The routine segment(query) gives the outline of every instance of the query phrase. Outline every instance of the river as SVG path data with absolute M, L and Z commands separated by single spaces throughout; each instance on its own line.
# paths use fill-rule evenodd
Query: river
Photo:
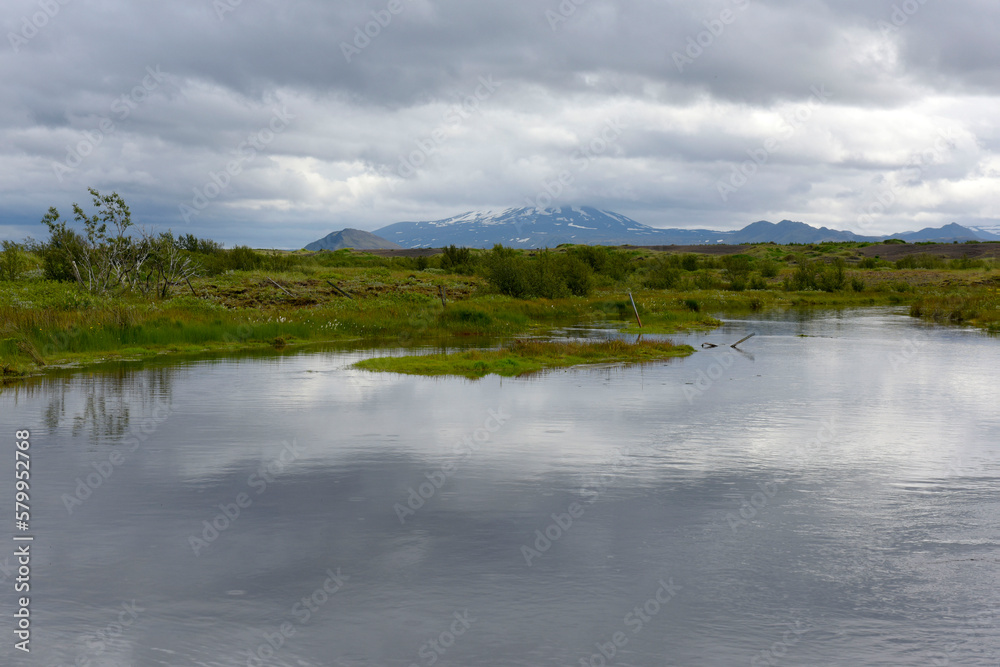
M 360 372 L 348 366 L 374 352 L 315 349 L 246 357 L 114 366 L 5 388 L 0 395 L 0 423 L 13 469 L 15 430 L 31 430 L 31 654 L 19 652 L 8 629 L 0 652 L 6 665 L 382 666 L 997 665 L 1000 661 L 1000 415 L 997 403 L 998 340 L 975 331 L 924 324 L 892 309 L 758 315 L 730 320 L 712 333 L 673 337 L 700 348 L 689 358 L 639 366 L 563 369 L 521 379 L 429 378 Z M 14 542 L 0 556 L 6 625 L 14 625 Z M 13 510 L 13 474 L 0 479 L 0 499 Z M 739 352 L 725 345 L 754 332 Z

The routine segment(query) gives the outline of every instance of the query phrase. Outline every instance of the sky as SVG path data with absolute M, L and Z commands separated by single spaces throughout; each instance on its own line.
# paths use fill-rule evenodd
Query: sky
M 69 220 L 74 201 L 89 209 L 91 188 L 124 196 L 138 226 L 256 247 L 296 248 L 346 226 L 370 231 L 399 221 L 442 219 L 470 210 L 585 205 L 615 211 L 655 227 L 738 229 L 754 221 L 787 219 L 874 235 L 948 224 L 1000 227 L 1000 4 L 993 0 L 371 0 L 174 0 L 158 3 L 117 0 L 6 0 L 0 12 L 0 239 L 44 238 L 39 221 L 51 205 Z

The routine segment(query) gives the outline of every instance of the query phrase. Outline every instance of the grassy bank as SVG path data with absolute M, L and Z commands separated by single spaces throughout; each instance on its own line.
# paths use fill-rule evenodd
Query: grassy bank
M 717 327 L 719 314 L 801 307 L 829 308 L 908 304 L 912 315 L 939 322 L 969 324 L 992 330 L 1000 329 L 1000 271 L 979 243 L 975 259 L 956 255 L 962 246 L 927 246 L 891 261 L 880 256 L 883 247 L 861 244 L 819 244 L 811 246 L 738 246 L 728 256 L 639 249 L 572 247 L 551 252 L 507 251 L 495 256 L 484 250 L 461 253 L 386 257 L 364 252 L 306 253 L 257 253 L 244 248 L 191 258 L 205 262 L 202 274 L 171 288 L 165 297 L 120 290 L 94 294 L 73 283 L 45 278 L 40 258 L 25 252 L 25 270 L 0 281 L 0 372 L 9 379 L 50 366 L 176 353 L 235 350 L 351 340 L 402 346 L 463 336 L 516 336 L 568 325 L 593 324 L 639 333 L 628 292 L 634 295 L 645 332 L 662 333 Z M 511 290 L 540 290 L 557 296 L 513 296 Z M 530 281 L 519 281 L 507 270 L 527 267 Z
M 422 375 L 455 375 L 475 379 L 491 374 L 503 376 L 521 376 L 545 369 L 592 364 L 617 363 L 640 363 L 690 355 L 695 349 L 686 345 L 677 345 L 668 341 L 649 341 L 629 342 L 618 340 L 591 342 L 546 342 L 534 340 L 517 340 L 498 349 L 472 350 L 442 354 L 374 358 L 355 363 L 356 367 L 367 370 Z

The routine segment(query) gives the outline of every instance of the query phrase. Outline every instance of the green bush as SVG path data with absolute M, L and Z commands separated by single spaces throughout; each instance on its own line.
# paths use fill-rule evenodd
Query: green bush
M 680 256 L 680 268 L 690 272 L 698 270 L 699 265 L 699 259 L 697 255 L 692 253 L 688 253 Z
M 450 272 L 469 275 L 475 272 L 476 258 L 468 247 L 457 247 L 453 244 L 443 249 L 443 254 L 440 260 L 440 268 Z M 425 260 L 426 265 L 426 258 L 420 258 Z
M 784 280 L 784 288 L 789 291 L 818 290 L 830 292 L 843 290 L 847 282 L 846 271 L 846 262 L 840 257 L 836 258 L 829 264 L 821 260 L 813 261 L 801 256 L 797 260 L 797 266 L 793 274 Z
M 0 252 L 0 280 L 15 281 L 19 280 L 27 269 L 28 265 L 28 260 L 25 252 L 21 245 L 11 241 L 5 240 L 2 243 L 2 252 Z
M 660 257 L 649 263 L 648 270 L 643 280 L 643 285 L 653 289 L 670 289 L 676 286 L 680 277 L 680 270 L 674 266 L 677 262 L 668 257 Z
M 986 268 L 986 262 L 982 259 L 970 259 L 967 255 L 963 255 L 962 258 L 951 259 L 950 266 L 953 269 L 964 270 L 980 268 Z
M 939 269 L 944 268 L 946 263 L 942 258 L 924 253 L 915 255 L 911 255 L 901 258 L 895 262 L 896 269 Z
M 767 258 L 762 260 L 758 263 L 758 269 L 761 276 L 765 278 L 774 278 L 779 274 L 780 268 L 779 264 L 771 259 Z
M 593 269 L 576 255 L 556 253 L 546 250 L 539 252 L 531 259 L 513 249 L 497 245 L 483 256 L 485 276 L 491 287 L 499 293 L 518 298 L 529 298 L 533 297 L 556 298 L 570 295 L 587 296 L 593 287 Z
M 632 255 L 618 249 L 604 246 L 577 245 L 568 249 L 567 254 L 572 257 L 586 263 L 594 273 L 607 277 L 615 281 L 622 281 L 629 275 L 637 270 L 637 266 L 632 260 Z
M 728 255 L 721 258 L 721 262 L 724 276 L 731 282 L 740 281 L 745 285 L 745 281 L 751 270 L 751 258 L 743 254 L 738 254 L 734 255 Z
M 283 255 L 269 254 L 256 251 L 246 246 L 238 246 L 228 250 L 220 250 L 206 254 L 197 254 L 204 271 L 208 275 L 216 275 L 230 271 L 255 271 L 260 270 L 280 272 L 291 270 L 297 263 L 297 258 L 291 255 Z
M 714 273 L 708 270 L 702 270 L 694 273 L 693 282 L 697 289 L 706 290 L 716 289 L 721 286 L 721 282 Z
M 589 295 L 593 288 L 594 280 L 592 268 L 586 263 L 574 256 L 570 255 L 562 258 L 562 270 L 568 290 L 575 296 L 585 296 Z

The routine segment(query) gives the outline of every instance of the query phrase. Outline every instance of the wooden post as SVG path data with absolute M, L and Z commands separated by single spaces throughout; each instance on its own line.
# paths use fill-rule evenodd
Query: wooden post
M 443 308 L 447 307 L 446 306 L 446 289 L 443 285 L 439 285 L 439 294 Z
M 630 299 L 639 327 L 642 328 L 643 326 L 633 297 L 631 291 L 629 291 L 629 295 Z
M 329 284 L 340 294 L 348 298 L 353 300 L 353 296 L 332 282 L 327 279 L 328 284 Z
M 755 333 L 752 333 L 747 336 L 741 339 L 735 343 L 731 345 L 732 348 L 736 348 L 739 344 L 745 341 L 754 336 L 755 336 Z
M 276 282 L 270 278 L 266 278 L 267 280 L 277 287 L 283 292 L 289 296 L 294 297 L 294 295 L 292 294 L 287 290 L 281 286 Z
M 189 278 L 186 277 L 185 279 L 194 296 L 198 298 L 198 295 L 191 283 Z

